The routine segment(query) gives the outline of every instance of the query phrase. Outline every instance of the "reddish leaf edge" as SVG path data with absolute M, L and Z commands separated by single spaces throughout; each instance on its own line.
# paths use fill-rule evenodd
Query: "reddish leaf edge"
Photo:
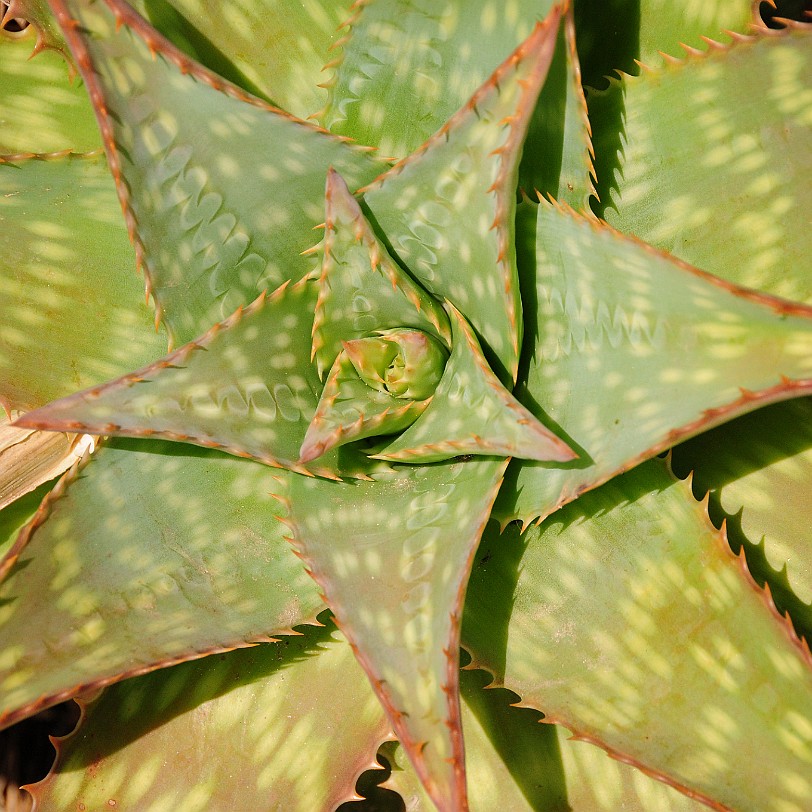
M 522 533 L 532 523 L 539 524 L 550 515 L 587 492 L 624 473 L 650 458 L 668 450 L 676 444 L 748 412 L 770 404 L 812 394 L 812 378 L 795 379 L 778 374 L 778 384 L 753 392 L 740 386 L 740 396 L 727 404 L 703 410 L 698 418 L 670 431 L 659 441 L 611 472 L 581 485 L 572 493 L 561 497 L 550 506 L 523 516 L 514 513 L 498 518 L 502 532 L 510 522 L 519 520 L 522 524 Z M 694 266 L 631 235 L 619 231 L 605 221 L 585 212 L 579 213 L 571 207 L 548 196 L 539 198 L 540 205 L 549 205 L 576 220 L 587 223 L 595 232 L 607 232 L 618 240 L 630 242 L 650 254 L 670 262 L 685 271 L 738 297 L 768 308 L 780 316 L 792 316 L 810 319 L 812 329 L 812 306 L 735 284 Z
M 411 737 L 402 720 L 406 714 L 396 707 L 390 696 L 385 682 L 375 672 L 374 667 L 358 643 L 350 622 L 345 619 L 344 607 L 330 599 L 330 582 L 296 537 L 297 528 L 291 518 L 276 516 L 291 530 L 291 535 L 285 537 L 290 544 L 295 555 L 302 560 L 306 572 L 313 578 L 320 590 L 320 595 L 332 612 L 334 621 L 346 638 L 389 719 L 394 735 L 404 748 L 427 792 L 441 812 L 468 812 L 459 682 L 459 662 L 462 610 L 470 572 L 482 534 L 489 519 L 492 507 L 503 481 L 504 473 L 509 460 L 505 459 L 491 492 L 484 497 L 477 530 L 472 536 L 466 560 L 461 568 L 456 597 L 450 612 L 450 633 L 443 650 L 446 657 L 446 682 L 440 687 L 447 697 L 448 717 L 445 722 L 451 733 L 455 779 L 451 806 L 438 793 L 429 776 L 423 752 L 426 742 L 418 742 Z M 275 496 L 285 508 L 290 517 L 290 502 L 285 496 Z
M 513 286 L 519 282 L 515 277 L 512 237 L 513 222 L 509 214 L 515 205 L 515 186 L 510 182 L 513 169 L 518 166 L 521 151 L 536 101 L 546 79 L 555 49 L 556 37 L 563 16 L 570 7 L 570 0 L 563 0 L 552 7 L 543 21 L 537 22 L 531 34 L 514 50 L 456 113 L 419 147 L 357 192 L 360 196 L 380 188 L 388 179 L 398 175 L 433 147 L 446 142 L 454 131 L 464 123 L 472 112 L 476 115 L 478 105 L 486 95 L 499 87 L 505 76 L 515 71 L 519 63 L 531 57 L 536 59 L 531 75 L 521 82 L 522 90 L 520 101 L 514 114 L 501 122 L 511 129 L 505 144 L 490 154 L 499 159 L 499 170 L 487 193 L 495 195 L 496 213 L 490 228 L 496 231 L 499 246 L 497 260 L 502 279 L 504 298 L 511 330 L 513 362 L 507 371 L 512 381 L 516 380 L 522 341 L 522 321 L 512 296 Z
M 30 702 L 15 709 L 0 713 L 0 729 L 8 727 L 26 718 L 50 707 L 88 692 L 93 692 L 128 678 L 142 675 L 181 663 L 256 645 L 261 643 L 278 642 L 281 636 L 299 636 L 303 633 L 295 629 L 300 626 L 312 626 L 321 627 L 326 624 L 318 619 L 327 607 L 323 607 L 314 614 L 289 627 L 281 627 L 265 634 L 225 641 L 151 663 L 124 670 L 116 674 L 94 680 L 89 680 L 50 694 L 45 694 Z M 78 479 L 94 453 L 88 450 L 57 482 L 53 489 L 45 496 L 35 514 L 26 526 L 22 528 L 15 541 L 0 562 L 0 582 L 4 579 L 17 562 L 36 531 L 48 518 L 55 502 L 62 498 L 70 485 Z
M 665 461 L 669 473 L 676 482 L 682 483 L 686 496 L 695 506 L 720 549 L 726 554 L 734 568 L 740 573 L 745 582 L 759 597 L 781 632 L 787 639 L 812 675 L 812 651 L 807 640 L 796 632 L 788 613 L 781 613 L 776 606 L 768 583 L 761 587 L 753 576 L 747 564 L 744 548 L 737 554 L 732 551 L 728 538 L 725 518 L 720 528 L 715 527 L 709 513 L 709 492 L 697 500 L 693 490 L 693 471 L 685 479 L 681 479 L 672 471 L 670 452 Z M 538 704 L 520 699 L 511 706 L 533 709 L 545 715 L 538 723 L 559 725 L 569 731 L 571 740 L 586 742 L 599 748 L 614 760 L 634 767 L 650 777 L 701 803 L 718 812 L 737 812 L 732 808 L 724 805 L 703 793 L 672 779 L 668 774 L 652 768 L 630 755 L 612 747 L 596 736 L 581 730 L 569 720 L 555 714 L 548 713 Z M 491 676 L 491 682 L 484 689 L 504 688 L 521 697 L 520 693 L 480 660 L 472 649 L 463 644 L 462 649 L 472 658 L 463 670 L 483 670 Z M 522 534 L 528 526 L 523 525 Z
M 144 274 L 147 299 L 153 298 L 156 330 L 162 324 L 161 305 L 148 273 L 145 259 L 147 251 L 139 235 L 135 214 L 130 206 L 130 190 L 123 176 L 119 154 L 114 137 L 113 121 L 107 109 L 102 88 L 89 52 L 80 33 L 80 22 L 72 17 L 64 0 L 47 0 L 70 48 L 88 92 L 101 133 L 109 168 L 114 179 L 128 233 L 135 250 L 137 270 Z M 217 91 L 243 102 L 275 114 L 312 132 L 319 132 L 327 138 L 347 144 L 361 152 L 373 152 L 374 148 L 357 144 L 347 137 L 334 135 L 308 121 L 303 120 L 256 97 L 193 60 L 147 22 L 138 12 L 121 0 L 102 0 L 116 20 L 116 31 L 123 25 L 144 41 L 155 59 L 159 54 L 173 64 L 183 74 L 188 74 Z M 170 350 L 173 343 L 170 334 Z

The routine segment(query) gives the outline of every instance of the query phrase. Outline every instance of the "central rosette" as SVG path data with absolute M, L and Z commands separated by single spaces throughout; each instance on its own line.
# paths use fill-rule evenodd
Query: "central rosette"
M 337 446 L 367 438 L 376 438 L 374 457 L 394 461 L 431 462 L 469 454 L 515 456 L 541 460 L 566 460 L 574 457 L 570 449 L 531 415 L 505 387 L 490 368 L 472 326 L 450 302 L 441 303 L 392 258 L 341 177 L 331 170 L 327 178 L 325 236 L 321 247 L 323 258 L 312 335 L 312 356 L 325 385 L 301 447 L 299 462 L 306 465 Z

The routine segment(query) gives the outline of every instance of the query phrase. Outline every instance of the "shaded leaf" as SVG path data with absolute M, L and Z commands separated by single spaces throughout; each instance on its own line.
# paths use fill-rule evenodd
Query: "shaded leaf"
M 474 567 L 465 609 L 463 640 L 475 660 L 523 700 L 580 735 L 653 772 L 663 780 L 724 808 L 803 812 L 811 796 L 812 730 L 812 659 L 730 551 L 725 538 L 712 527 L 702 506 L 694 502 L 686 484 L 674 480 L 661 460 L 652 460 L 573 503 L 521 537 L 515 524 L 500 537 L 493 527 L 477 557 L 483 565 Z
M 198 0 L 141 0 L 133 5 L 141 11 L 153 25 L 194 59 L 245 90 L 273 102 L 294 115 L 305 118 L 319 110 L 326 102 L 326 91 L 318 85 L 324 81 L 323 66 L 330 56 L 330 49 L 339 37 L 338 29 L 349 15 L 350 0 L 243 0 L 222 5 Z
M 276 521 L 273 494 L 280 488 L 269 468 L 213 452 L 172 444 L 123 441 L 98 450 L 81 473 L 71 472 L 50 496 L 0 566 L 5 578 L 0 586 L 1 720 L 6 725 L 26 714 L 77 693 L 81 688 L 101 685 L 134 674 L 290 630 L 294 625 L 312 621 L 323 604 L 282 537 L 283 527 Z
M 693 472 L 693 488 L 702 497 L 710 490 L 713 505 L 727 520 L 732 540 L 746 542 L 745 548 L 752 569 L 757 568 L 758 576 L 767 579 L 776 598 L 808 636 L 812 633 L 812 540 L 809 529 L 810 477 L 812 470 L 812 400 L 805 398 L 774 405 L 731 422 L 677 447 L 674 452 L 674 468 L 681 476 Z
M 482 689 L 489 679 L 483 672 L 461 673 L 462 713 L 466 739 L 466 758 L 473 812 L 488 812 L 501 808 L 517 812 L 667 812 L 704 812 L 706 806 L 649 777 L 634 767 L 609 758 L 600 750 L 589 744 L 571 739 L 565 729 L 559 726 L 539 723 L 540 714 L 530 709 L 509 706 L 517 700 L 514 694 L 500 689 Z M 386 753 L 393 756 L 395 767 L 385 785 L 401 793 L 409 812 L 430 812 L 433 808 L 415 774 L 397 746 L 383 745 Z
M 31 789 L 42 812 L 77 808 L 168 809 L 198 810 L 225 809 L 278 809 L 305 812 L 331 809 L 352 795 L 356 777 L 366 768 L 380 741 L 388 735 L 388 723 L 348 646 L 330 627 L 280 642 L 214 656 L 124 682 L 109 689 L 87 707 L 77 732 L 61 742 L 55 773 Z
M 69 82 L 67 65 L 62 57 L 52 51 L 46 50 L 35 58 L 30 58 L 34 41 L 30 36 L 12 39 L 0 36 L 0 155 L 27 153 L 50 153 L 69 149 L 78 153 L 101 148 L 101 139 L 87 94 L 79 82 Z
M 143 303 L 143 282 L 136 276 L 134 257 L 122 222 L 113 184 L 102 158 L 73 158 L 0 164 L 0 319 L 0 402 L 8 409 L 26 409 L 115 376 L 165 353 L 167 340 L 154 332 L 148 308 Z

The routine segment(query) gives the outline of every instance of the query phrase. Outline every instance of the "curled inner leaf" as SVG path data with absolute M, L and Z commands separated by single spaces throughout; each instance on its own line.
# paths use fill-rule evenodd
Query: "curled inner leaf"
M 432 395 L 442 376 L 448 353 L 437 340 L 421 331 L 404 329 L 381 330 L 379 335 L 343 342 L 347 355 L 362 380 L 370 387 L 402 399 L 423 400 Z

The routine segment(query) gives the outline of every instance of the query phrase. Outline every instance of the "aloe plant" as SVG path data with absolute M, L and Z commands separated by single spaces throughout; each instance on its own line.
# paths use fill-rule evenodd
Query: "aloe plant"
M 385 756 L 393 770 L 385 783 L 412 810 L 712 809 L 802 812 L 812 807 L 812 569 L 806 517 L 812 437 L 811 130 L 812 33 L 799 22 L 768 31 L 748 1 L 699 10 L 658 4 L 387 0 L 255 0 L 219 5 L 177 0 L 11 0 L 5 15 L 33 25 L 2 41 L 0 133 L 0 398 L 8 417 L 0 435 L 0 723 L 7 725 L 71 697 L 83 708 L 77 731 L 60 742 L 52 774 L 31 788 L 37 809 L 333 809 L 356 798 L 356 779 Z

